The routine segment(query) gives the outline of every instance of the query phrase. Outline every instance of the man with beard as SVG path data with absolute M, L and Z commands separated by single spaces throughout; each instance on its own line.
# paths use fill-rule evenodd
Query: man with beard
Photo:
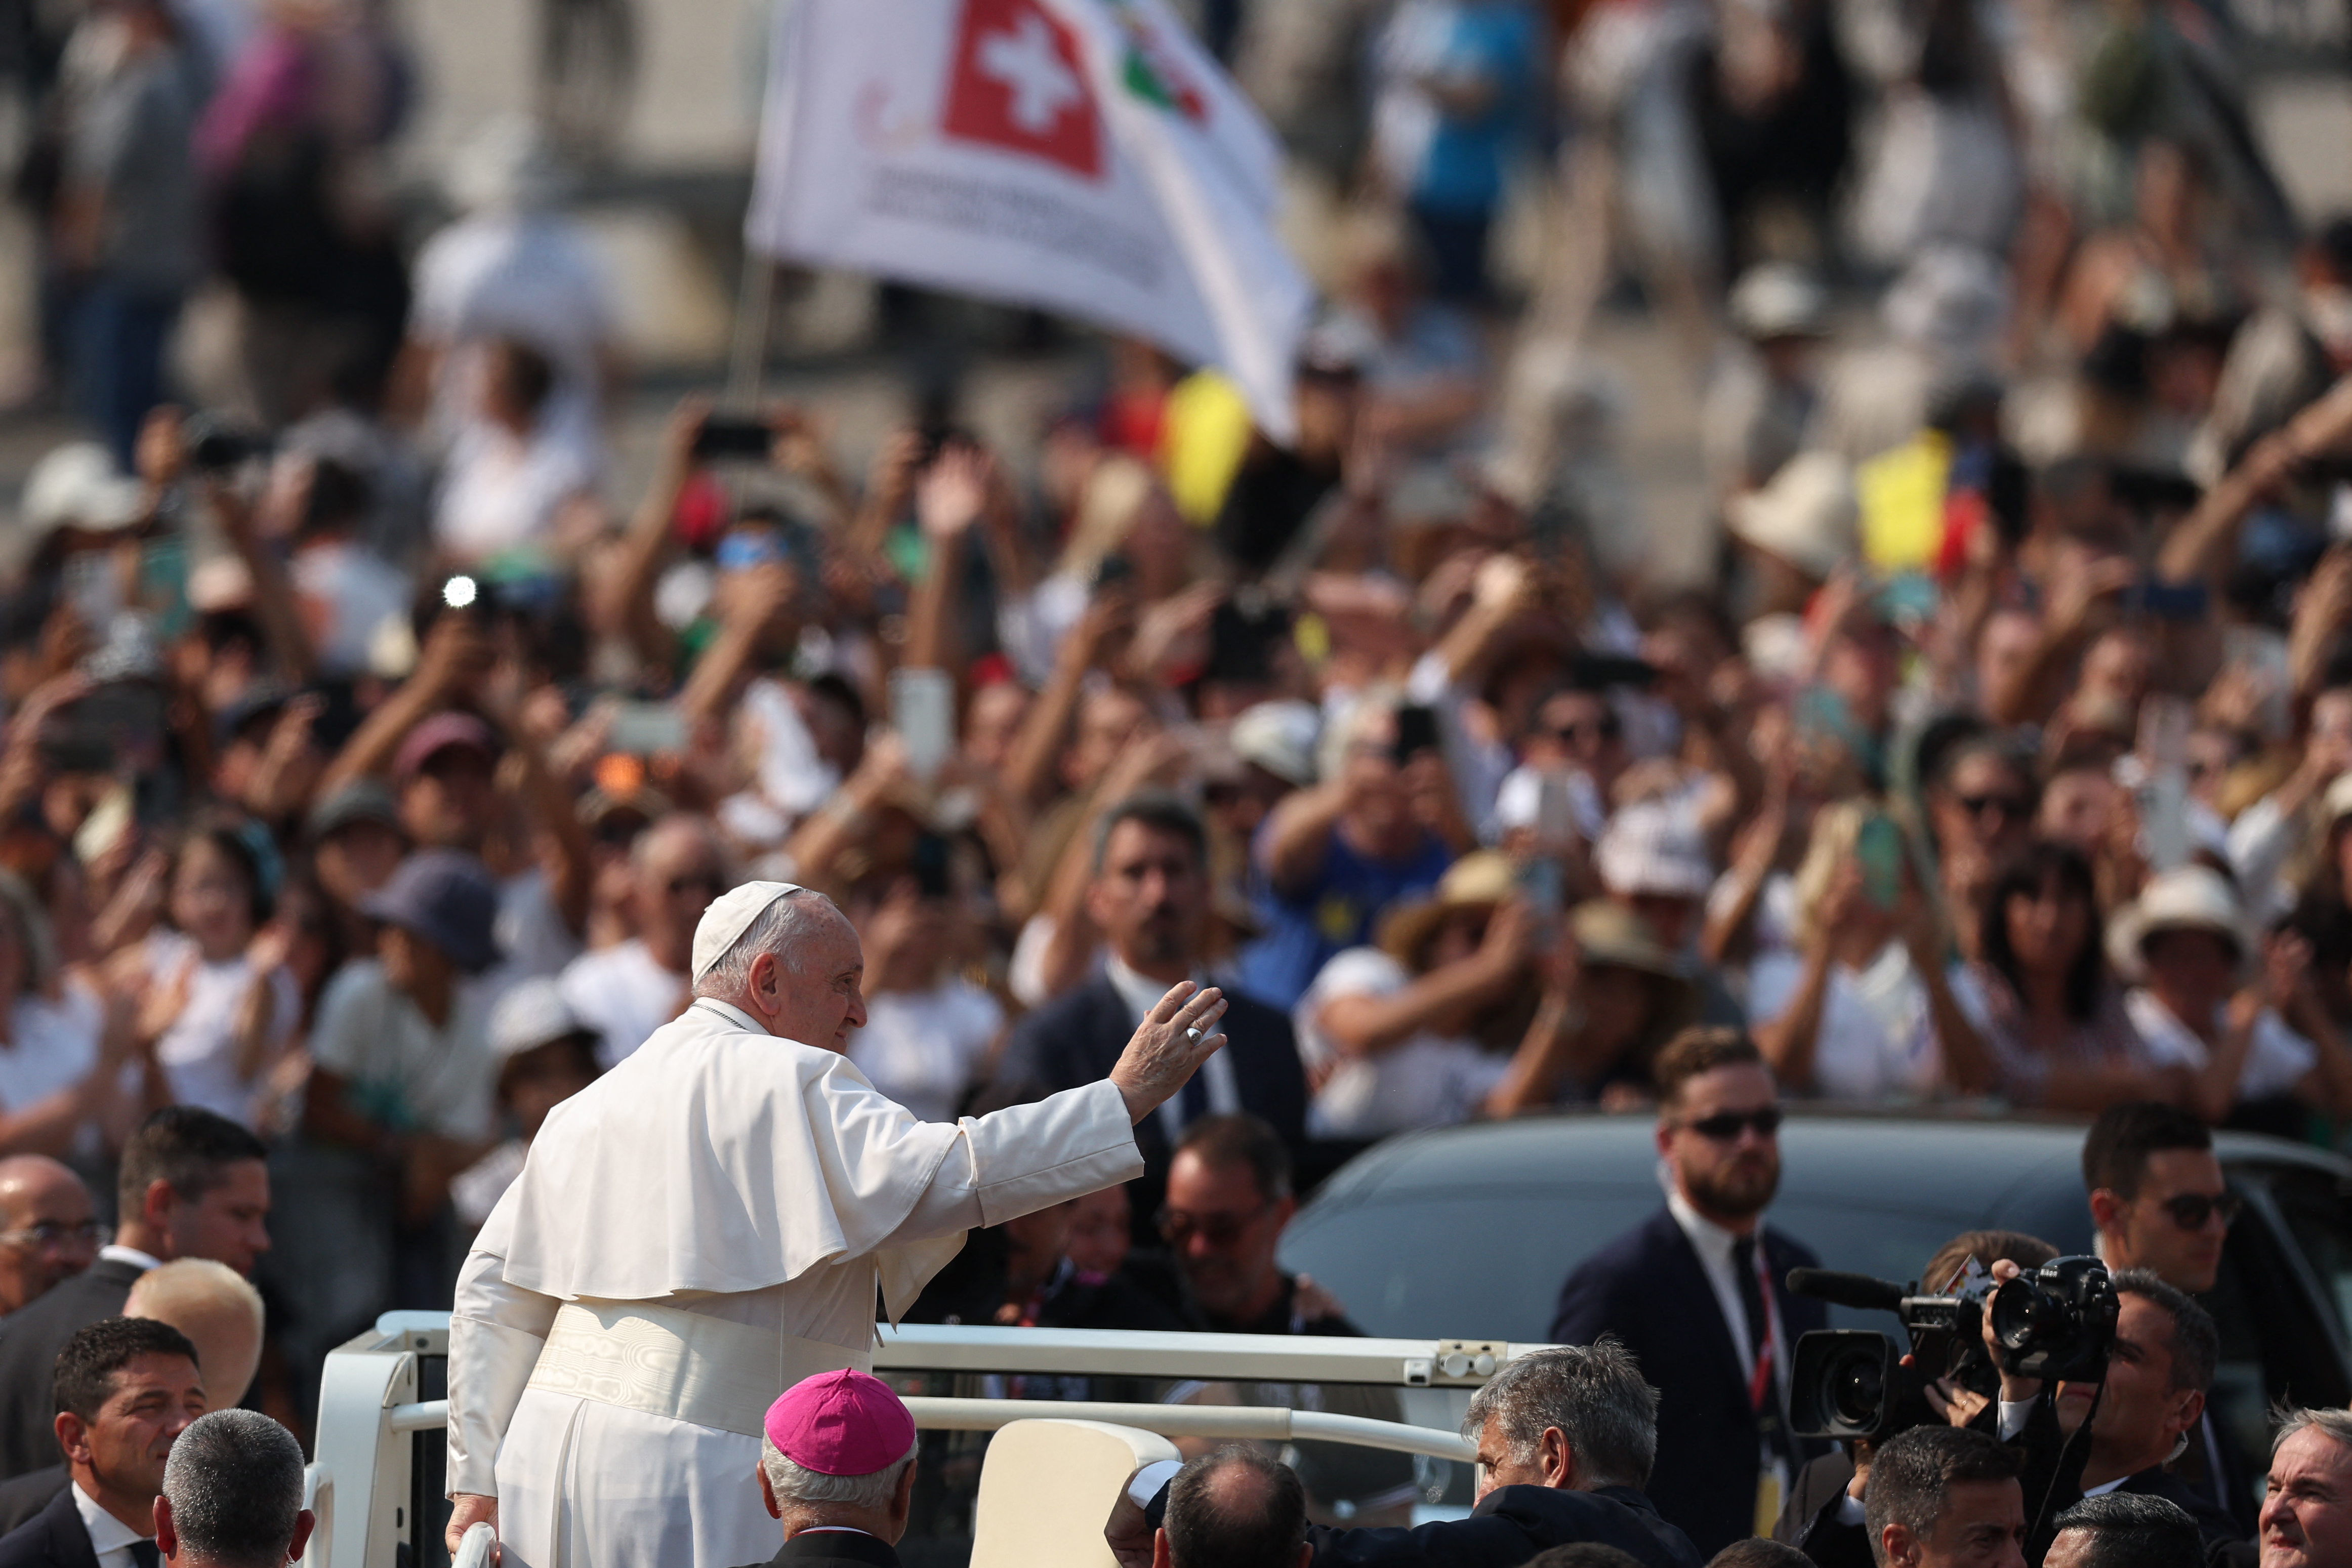
M 1799 1335 L 1827 1326 L 1824 1305 L 1787 1292 L 1783 1282 L 1791 1268 L 1817 1266 L 1813 1254 L 1760 1222 L 1780 1176 L 1777 1133 L 1781 1118 L 1775 1085 L 1754 1042 L 1735 1029 L 1687 1029 L 1661 1050 L 1655 1070 L 1660 1101 L 1656 1142 L 1671 1181 L 1664 1208 L 1584 1261 L 1564 1283 L 1549 1335 L 1555 1342 L 1583 1345 L 1614 1333 L 1659 1388 L 1657 1462 L 1646 1489 L 1663 1516 L 1686 1532 L 1702 1555 L 1710 1557 L 1737 1539 L 1769 1533 L 1791 1476 L 1822 1448 L 1791 1438 L 1786 1415 L 1789 1362 Z
M 1210 902 L 1205 830 L 1194 808 L 1173 795 L 1144 792 L 1112 805 L 1098 824 L 1086 910 L 1109 948 L 1102 973 L 1026 1016 L 1012 1033 L 996 1080 L 1057 1091 L 1100 1079 L 1137 1026 L 1139 1001 L 1147 1013 L 1171 983 L 1205 980 L 1203 943 Z M 1223 1048 L 1212 1055 L 1181 1092 L 1134 1128 L 1150 1190 L 1137 1195 L 1134 1213 L 1155 1213 L 1172 1150 L 1186 1128 L 1207 1116 L 1247 1112 L 1263 1120 L 1294 1150 L 1302 1139 L 1307 1091 L 1291 1026 L 1285 1015 L 1228 989 Z

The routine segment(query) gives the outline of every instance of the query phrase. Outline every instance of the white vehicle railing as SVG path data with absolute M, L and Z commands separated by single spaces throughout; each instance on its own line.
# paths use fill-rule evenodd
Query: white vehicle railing
M 1113 1376 L 1297 1384 L 1365 1384 L 1396 1387 L 1404 1422 L 1390 1422 L 1310 1410 L 1251 1406 L 912 1396 L 908 1402 L 919 1427 L 988 1432 L 1038 1415 L 1108 1422 L 1174 1436 L 1327 1441 L 1468 1462 L 1475 1456 L 1456 1431 L 1471 1393 L 1503 1364 L 1543 1346 L 1493 1341 L 1429 1341 L 910 1325 L 877 1328 L 876 1372 Z M 398 1548 L 437 1518 L 436 1499 L 419 1496 L 413 1434 L 446 1427 L 447 1401 L 420 1399 L 422 1363 L 447 1352 L 447 1313 L 395 1312 L 328 1355 L 321 1384 L 315 1460 L 306 1479 L 307 1496 L 320 1515 L 303 1568 L 397 1568 Z

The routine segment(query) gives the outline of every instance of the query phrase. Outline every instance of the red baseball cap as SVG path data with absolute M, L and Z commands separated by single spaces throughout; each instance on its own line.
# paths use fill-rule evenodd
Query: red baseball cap
M 501 749 L 496 733 L 482 719 L 462 710 L 449 710 L 428 716 L 412 730 L 396 753 L 394 769 L 395 778 L 404 784 L 415 775 L 434 754 L 451 746 L 475 751 L 495 766 Z
M 905 1405 L 886 1384 L 866 1373 L 846 1369 L 811 1376 L 785 1392 L 770 1406 L 764 1420 L 765 1434 L 782 1453 L 804 1469 L 830 1476 L 865 1476 L 884 1470 L 906 1456 L 915 1440 L 916 1426 Z

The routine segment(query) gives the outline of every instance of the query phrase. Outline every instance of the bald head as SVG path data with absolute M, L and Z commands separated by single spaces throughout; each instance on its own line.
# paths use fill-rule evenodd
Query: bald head
M 47 1156 L 26 1154 L 0 1160 L 0 1312 L 12 1312 L 89 1266 L 95 1256 L 97 1241 L 90 1194 L 79 1177 L 67 1166 Z
M 210 1259 L 183 1258 L 163 1264 L 141 1276 L 132 1285 L 121 1315 L 160 1321 L 178 1330 L 195 1344 L 205 1382 L 207 1403 L 215 1408 L 229 1408 L 241 1401 L 258 1366 L 265 1323 L 264 1305 L 257 1289 L 233 1268 Z
M 639 836 L 631 851 L 632 900 L 641 939 L 657 963 L 675 973 L 689 972 L 693 936 L 699 917 L 709 903 L 734 884 L 725 848 L 709 820 L 692 814 L 676 813 L 661 818 Z

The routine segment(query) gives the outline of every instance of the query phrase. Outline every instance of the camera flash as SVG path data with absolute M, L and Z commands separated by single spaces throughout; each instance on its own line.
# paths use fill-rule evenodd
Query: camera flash
M 477 583 L 471 576 L 458 575 L 450 578 L 445 584 L 443 595 L 445 605 L 451 609 L 467 609 L 475 603 L 478 592 Z

